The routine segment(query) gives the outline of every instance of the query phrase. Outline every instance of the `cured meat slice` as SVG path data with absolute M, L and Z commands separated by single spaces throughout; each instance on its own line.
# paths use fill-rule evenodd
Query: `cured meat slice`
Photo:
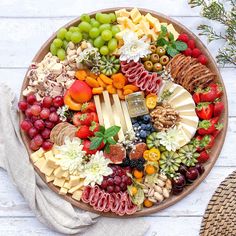
M 104 192 L 100 190 L 98 186 L 95 186 L 95 190 L 93 196 L 91 196 L 90 205 L 93 206 L 97 206 L 98 203 Z
M 87 186 L 84 190 L 82 194 L 81 199 L 84 203 L 89 203 L 90 193 L 92 188 L 89 186 Z

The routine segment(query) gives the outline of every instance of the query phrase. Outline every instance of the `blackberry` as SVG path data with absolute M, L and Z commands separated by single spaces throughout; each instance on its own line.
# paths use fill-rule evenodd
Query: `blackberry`
M 130 167 L 132 168 L 136 168 L 137 165 L 137 161 L 135 160 L 130 160 Z
M 145 163 L 145 159 L 142 157 L 137 160 L 139 162 L 137 163 L 144 164 Z
M 144 165 L 140 163 L 137 163 L 136 168 L 137 170 L 142 171 L 144 170 Z
M 123 159 L 122 166 L 125 167 L 130 166 L 130 159 L 126 157 L 126 158 Z

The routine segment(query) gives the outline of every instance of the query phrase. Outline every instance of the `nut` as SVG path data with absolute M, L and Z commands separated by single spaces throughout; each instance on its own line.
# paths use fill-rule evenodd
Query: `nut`
M 159 194 L 162 194 L 162 188 L 160 186 L 156 185 L 154 186 L 155 192 L 161 193 Z
M 159 177 L 160 180 L 165 181 L 167 180 L 167 176 L 163 174 L 160 174 Z
M 161 187 L 162 187 L 166 184 L 160 179 L 157 179 L 156 182 L 157 185 Z
M 152 188 L 148 191 L 148 196 L 151 197 L 154 195 L 155 190 Z
M 155 198 L 158 202 L 162 202 L 164 199 L 163 195 L 160 194 L 156 192 L 155 194 L 154 192 L 154 196 Z
M 170 195 L 168 190 L 165 188 L 163 188 L 163 195 L 165 198 L 169 198 Z
M 154 203 L 156 203 L 158 201 L 154 198 L 149 197 L 148 200 Z
M 167 179 L 165 185 L 165 187 L 169 190 L 173 189 L 172 188 L 172 184 L 170 179 Z

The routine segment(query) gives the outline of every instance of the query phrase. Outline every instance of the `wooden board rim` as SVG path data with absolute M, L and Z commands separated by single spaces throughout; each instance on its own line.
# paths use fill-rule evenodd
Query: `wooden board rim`
M 204 165 L 205 171 L 192 185 L 185 187 L 184 191 L 180 195 L 172 196 L 159 205 L 156 205 L 151 208 L 145 208 L 141 211 L 139 211 L 130 216 L 128 215 L 122 216 L 122 218 L 132 217 L 143 216 L 155 213 L 164 209 L 176 203 L 192 192 L 206 177 L 210 172 L 219 156 L 223 146 L 225 140 L 228 124 L 228 103 L 227 96 L 223 80 L 220 73 L 216 63 L 210 53 L 206 47 L 197 36 L 183 25 L 177 21 L 161 13 L 149 9 L 139 8 L 140 12 L 145 14 L 150 13 L 155 17 L 157 17 L 161 22 L 164 21 L 173 24 L 177 31 L 181 32 L 185 32 L 191 36 L 191 38 L 196 39 L 196 46 L 207 56 L 209 60 L 208 67 L 213 71 L 214 71 L 222 84 L 224 91 L 223 101 L 225 105 L 225 110 L 222 116 L 224 124 L 224 128 L 217 138 L 214 146 L 211 153 L 211 159 Z M 95 210 L 87 204 L 74 200 L 69 194 L 64 196 L 60 196 L 75 206 L 84 210 L 92 212 L 108 217 L 116 217 L 114 218 L 121 217 L 111 212 L 106 213 L 100 212 Z M 52 42 L 56 35 L 55 32 L 43 45 L 39 50 L 31 62 L 37 62 L 41 61 L 48 51 L 50 43 Z M 37 173 L 43 180 L 54 192 L 59 193 L 59 188 L 55 186 L 51 183 L 47 183 L 44 175 L 35 165 L 34 168 Z M 111 8 L 103 9 L 89 13 L 90 17 L 98 12 L 102 12 L 106 13 L 113 12 L 120 9 L 125 8 L 128 10 L 134 9 L 131 7 L 119 7 L 115 8 Z M 28 153 L 30 156 L 31 151 L 28 146 L 29 140 L 25 133 L 21 131 L 21 135 L 24 143 L 26 147 Z M 62 27 L 67 27 L 75 25 L 81 20 L 79 16 Z M 22 85 L 20 99 L 24 99 L 22 93 L 26 87 L 28 83 L 26 76 L 28 72 L 27 72 Z M 21 122 L 24 117 L 22 113 L 19 113 L 20 119 Z

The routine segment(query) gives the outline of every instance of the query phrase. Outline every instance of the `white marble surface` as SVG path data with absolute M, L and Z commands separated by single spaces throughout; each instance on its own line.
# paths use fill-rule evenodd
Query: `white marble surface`
M 199 17 L 198 10 L 189 8 L 186 0 L 154 0 L 147 0 L 143 1 L 137 0 L 103 0 L 99 1 L 95 0 L 90 0 L 86 1 L 80 0 L 42 0 L 38 1 L 34 0 L 0 0 L 0 82 L 6 82 L 18 95 L 26 69 L 34 55 L 40 47 L 54 31 L 64 24 L 82 13 L 104 8 L 120 6 L 133 6 L 147 8 L 161 12 L 170 16 L 181 22 L 196 33 L 196 26 L 207 21 Z M 199 231 L 202 216 L 209 200 L 216 188 L 226 176 L 236 169 L 236 153 L 233 146 L 236 139 L 236 97 L 235 68 L 229 66 L 226 68 L 220 68 L 226 86 L 229 103 L 229 126 L 226 141 L 221 154 L 215 166 L 209 175 L 201 185 L 190 195 L 175 205 L 156 214 L 146 217 L 144 219 L 151 223 L 151 227 L 146 236 L 197 236 Z M 4 171 L 0 169 L 0 235 L 25 235 L 58 235 L 39 223 L 16 188 L 11 182 Z M 216 56 L 217 48 L 222 42 L 218 42 L 210 45 L 208 47 L 212 54 Z M 206 39 L 202 38 L 203 42 L 206 43 Z

